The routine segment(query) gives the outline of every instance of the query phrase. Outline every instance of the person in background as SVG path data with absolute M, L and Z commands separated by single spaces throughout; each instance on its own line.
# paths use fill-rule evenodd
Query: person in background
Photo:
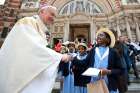
M 70 60 L 70 56 L 65 54 L 62 55 L 47 47 L 48 43 L 46 39 L 46 36 L 45 31 L 48 31 L 47 26 L 48 25 L 52 24 L 56 15 L 56 7 L 50 6 L 44 6 L 39 9 L 38 14 L 31 17 L 25 17 L 21 19 L 17 22 L 9 33 L 2 46 L 0 52 L 0 77 L 1 75 L 0 82 L 0 93 L 51 93 L 55 80 L 57 73 L 57 68 L 61 60 L 63 62 L 67 62 Z
M 50 48 L 51 48 L 50 41 L 51 36 L 49 32 L 48 31 L 44 32 L 46 33 L 46 39 L 48 43 L 47 47 Z
M 58 74 L 58 78 L 60 81 L 60 93 L 62 93 L 63 89 L 63 78 L 64 74 L 63 76 L 62 73 L 64 69 L 63 70 L 64 67 L 63 66 L 67 64 L 63 62 L 62 61 L 59 65 Z M 63 44 L 62 42 L 62 47 L 60 53 L 63 54 L 68 53 L 68 51 L 67 44 L 70 42 L 64 42 Z
M 68 53 L 68 49 L 66 45 L 62 44 L 62 47 L 60 53 L 63 54 Z
M 62 48 L 62 44 L 61 40 L 57 40 L 55 45 L 54 50 L 59 53 L 60 53 Z
M 138 70 L 136 65 L 136 61 L 135 57 L 137 56 L 138 52 L 138 51 L 133 44 L 132 44 L 130 39 L 127 38 L 129 37 L 125 37 L 125 42 L 129 50 L 129 56 L 131 61 L 132 69 L 133 67 L 134 74 L 136 78 L 136 79 L 140 79 L 139 78 Z
M 124 69 L 125 67 L 124 71 L 125 69 L 124 74 L 122 74 L 116 77 L 119 77 L 117 78 L 118 80 L 117 84 L 118 86 L 119 93 L 125 93 L 128 89 L 128 82 L 127 84 L 128 80 L 127 79 L 129 78 L 127 78 L 129 74 L 127 70 L 127 65 L 124 58 L 123 51 L 124 51 L 123 48 L 123 44 L 119 41 L 117 40 L 115 43 L 114 49 L 116 50 L 120 58 L 120 61 L 123 67 Z
M 64 63 L 65 62 L 61 63 L 60 68 L 61 66 L 60 70 L 61 69 L 60 71 L 62 71 L 62 76 L 64 77 L 63 80 L 63 84 L 62 93 L 74 93 L 75 89 L 74 84 L 74 75 L 72 71 L 72 66 L 71 68 L 72 64 L 72 61 L 68 61 L 70 62 Z M 75 53 L 76 48 L 75 50 L 75 43 L 73 42 L 69 42 L 67 46 L 69 50 L 68 55 L 72 55 L 70 56 L 74 57 L 78 54 Z
M 127 69 L 128 73 L 129 73 L 131 66 L 131 61 L 129 55 L 129 49 L 127 45 L 125 43 L 125 37 L 124 36 L 120 36 L 119 39 L 119 40 L 123 45 L 123 56 L 125 60 L 127 67 Z M 128 86 L 130 84 L 129 77 L 129 75 L 126 77 L 128 77 L 127 82 L 128 80 Z
M 90 48 L 90 50 L 93 46 L 91 42 L 88 42 L 88 48 Z
M 78 46 L 80 42 L 79 43 L 78 38 L 76 38 L 74 42 L 75 43 L 75 47 L 76 51 L 78 50 Z

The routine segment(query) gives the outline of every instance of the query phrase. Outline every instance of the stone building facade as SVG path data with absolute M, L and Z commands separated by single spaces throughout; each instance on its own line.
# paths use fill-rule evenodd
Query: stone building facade
M 84 40 L 88 42 L 94 42 L 95 40 L 95 34 L 97 30 L 101 27 L 108 27 L 113 30 L 117 32 L 118 36 L 124 35 L 131 39 L 133 41 L 140 41 L 140 0 L 41 0 L 41 2 L 45 2 L 49 5 L 52 5 L 58 8 L 58 13 L 54 24 L 49 27 L 49 28 L 51 32 L 52 43 L 53 43 L 55 39 L 62 39 L 64 42 L 68 40 L 72 41 L 78 38 L 78 40 Z M 15 20 L 14 17 L 19 18 L 21 18 L 25 16 L 30 16 L 37 13 L 37 12 L 39 5 L 39 1 L 37 0 L 22 0 L 22 2 L 20 2 L 20 0 L 9 0 L 10 3 L 7 5 L 11 4 L 11 1 L 13 2 L 12 4 L 16 1 L 17 3 L 17 7 L 21 6 L 19 11 L 14 11 L 14 14 L 20 13 L 17 16 L 11 17 L 14 18 L 9 20 Z M 3 32 L 2 28 L 9 27 L 12 23 L 7 24 L 7 20 L 1 21 L 4 20 L 0 18 L 0 30 L 2 34 Z M 9 16 L 7 16 L 5 19 L 9 18 Z M 11 9 L 10 7 L 10 11 L 12 11 Z M 15 7 L 14 4 L 13 7 Z
M 11 29 L 15 23 L 17 19 L 17 16 L 20 10 L 18 9 L 20 9 L 21 1 L 19 0 L 5 0 L 5 1 L 4 5 L 0 5 L 0 45 L 1 47 L 2 43 L 7 35 L 8 33 Z

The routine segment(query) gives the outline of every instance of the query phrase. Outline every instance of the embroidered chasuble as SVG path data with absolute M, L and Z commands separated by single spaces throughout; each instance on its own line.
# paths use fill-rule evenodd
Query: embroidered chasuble
M 45 32 L 43 31 L 48 31 L 46 27 L 38 16 L 33 16 L 35 17 L 26 17 L 18 21 L 8 35 L 0 51 L 0 93 L 51 93 L 51 91 L 55 82 L 55 80 L 57 72 L 57 67 L 62 57 L 62 55 L 46 47 L 47 44 Z

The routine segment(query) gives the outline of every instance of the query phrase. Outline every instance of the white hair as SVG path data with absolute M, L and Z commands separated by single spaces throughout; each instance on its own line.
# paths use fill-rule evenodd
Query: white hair
M 46 5 L 46 6 L 41 7 L 38 12 L 42 11 L 40 10 L 45 10 L 52 9 L 56 11 L 58 9 L 55 7 L 50 5 Z

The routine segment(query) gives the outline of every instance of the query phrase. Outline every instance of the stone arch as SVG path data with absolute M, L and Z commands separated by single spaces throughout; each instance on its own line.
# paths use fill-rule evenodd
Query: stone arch
M 107 14 L 112 12 L 112 9 L 111 11 L 109 4 L 105 1 L 107 0 L 87 0 L 94 3 L 95 3 L 102 8 L 103 12 L 103 13 Z M 78 0 L 48 0 L 48 4 L 50 4 L 58 8 L 58 11 L 60 11 L 64 5 L 72 1 L 80 1 Z M 84 1 L 88 1 L 86 0 L 81 0 Z
M 77 0 L 74 0 L 70 1 L 66 3 L 61 7 L 59 11 L 59 15 L 68 15 L 73 14 L 77 12 L 82 12 L 87 13 L 93 15 L 91 14 L 98 13 L 103 13 L 103 9 L 97 4 L 95 4 L 97 3 L 89 0 L 86 1 L 86 2 L 82 0 L 79 0 L 75 1 Z

